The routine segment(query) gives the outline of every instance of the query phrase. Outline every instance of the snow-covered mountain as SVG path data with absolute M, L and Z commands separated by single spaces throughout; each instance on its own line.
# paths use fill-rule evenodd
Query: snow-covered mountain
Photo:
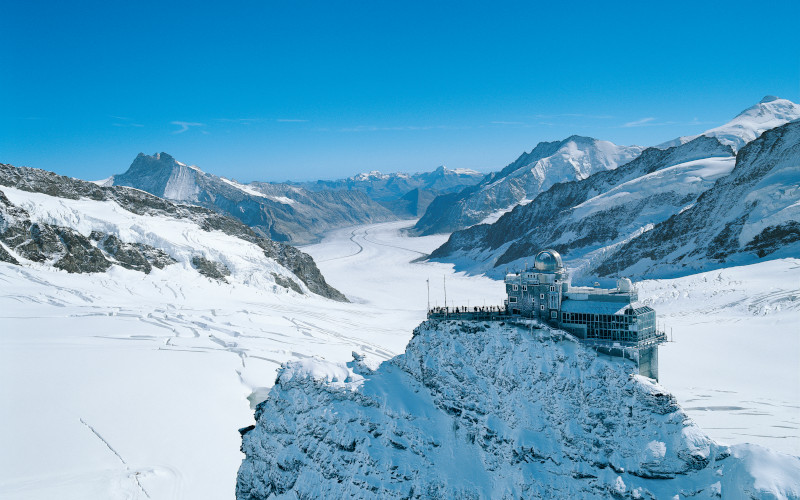
M 318 240 L 323 233 L 334 228 L 366 223 L 393 220 L 397 218 L 391 212 L 359 191 L 336 191 L 314 192 L 292 185 L 276 183 L 259 183 L 243 184 L 207 173 L 194 166 L 188 166 L 165 153 L 156 154 L 151 156 L 140 153 L 125 173 L 113 176 L 105 183 L 133 187 L 170 200 L 203 206 L 236 218 L 260 233 L 276 241 L 304 244 Z
M 562 141 L 539 143 L 530 153 L 524 153 L 515 161 L 500 171 L 488 175 L 477 185 L 452 194 L 441 196 L 434 200 L 414 228 L 416 233 L 423 235 L 452 232 L 489 219 L 496 219 L 501 213 L 506 212 L 518 204 L 534 198 L 554 184 L 567 181 L 584 179 L 595 173 L 614 169 L 636 158 L 644 148 L 636 146 L 618 146 L 610 142 L 579 136 L 572 136 Z
M 795 120 L 800 119 L 800 105 L 796 104 L 791 101 L 773 96 L 765 96 L 760 102 L 746 109 L 729 122 L 721 126 L 709 130 L 700 135 L 717 138 L 720 142 L 731 146 L 736 152 L 746 144 L 758 137 L 765 131 Z M 657 146 L 665 149 L 677 145 L 691 141 L 699 136 L 684 136 Z
M 372 199 L 378 202 L 400 217 L 417 217 L 423 214 L 430 203 L 437 195 L 456 192 L 479 183 L 485 175 L 470 169 L 449 169 L 441 165 L 432 172 L 409 173 L 383 173 L 376 171 L 361 173 L 345 179 L 333 180 L 323 180 L 294 184 L 313 191 L 337 190 L 351 190 L 363 192 Z
M 36 169 L 0 164 L 0 261 L 26 266 L 62 269 L 70 273 L 92 273 L 105 272 L 116 266 L 145 273 L 157 272 L 168 266 L 176 266 L 188 273 L 198 273 L 222 282 L 240 282 L 267 288 L 284 287 L 301 294 L 314 293 L 337 300 L 347 300 L 342 294 L 327 284 L 311 257 L 295 248 L 264 238 L 239 221 L 202 207 L 175 204 L 140 190 L 114 186 L 106 187 Z M 182 176 L 191 172 L 181 167 Z
M 527 204 L 518 206 L 492 225 L 480 224 L 452 234 L 447 243 L 432 253 L 431 258 L 458 262 L 460 266 L 473 272 L 486 272 L 500 275 L 508 265 L 521 267 L 541 248 L 554 247 L 567 258 L 575 276 L 579 268 L 604 257 L 617 246 L 689 205 L 719 177 L 730 172 L 734 164 L 733 151 L 713 138 L 701 137 L 685 144 L 665 150 L 650 147 L 634 160 L 614 170 L 600 172 L 583 180 L 555 184 Z
M 695 203 L 622 246 L 616 253 L 593 270 L 600 275 L 624 274 L 634 276 L 664 277 L 690 274 L 700 271 L 752 262 L 765 258 L 795 257 L 800 255 L 800 122 L 792 122 L 765 132 L 738 152 L 734 169 L 698 198 Z
M 608 276 L 621 272 L 637 277 L 678 276 L 724 264 L 735 253 L 739 262 L 751 262 L 761 258 L 788 255 L 780 247 L 792 242 L 797 216 L 791 207 L 800 197 L 792 186 L 800 182 L 796 168 L 800 161 L 790 140 L 780 139 L 772 134 L 792 136 L 797 120 L 763 133 L 761 137 L 770 144 L 769 148 L 744 146 L 734 160 L 735 149 L 729 136 L 701 135 L 666 149 L 661 146 L 645 150 L 639 157 L 614 171 L 597 173 L 583 180 L 556 184 L 529 202 L 502 216 L 494 223 L 474 226 L 452 234 L 448 242 L 431 254 L 435 259 L 457 263 L 459 269 L 499 276 L 507 266 L 522 268 L 540 248 L 553 247 L 560 251 L 572 269 L 574 278 Z M 658 249 L 671 248 L 673 239 L 682 240 L 677 233 L 660 229 L 689 214 L 712 187 L 736 181 L 739 189 L 745 189 L 745 184 L 735 172 L 763 172 L 769 168 L 780 168 L 769 188 L 780 194 L 770 194 L 768 189 L 752 187 L 753 193 L 743 191 L 716 197 L 719 212 L 713 218 L 698 216 L 680 229 L 688 234 L 707 230 L 703 237 L 691 241 L 703 249 L 723 231 L 714 224 L 730 222 L 727 215 L 741 217 L 746 212 L 754 228 L 760 224 L 758 241 L 728 244 L 725 256 L 714 251 L 683 247 L 679 254 L 667 256 Z M 766 116 L 753 111 L 783 100 L 773 100 L 751 108 L 739 116 Z M 755 234 L 743 233 L 742 238 L 756 238 Z M 708 254 L 708 258 L 698 258 L 697 252 Z M 724 126 L 717 130 L 732 130 L 736 127 Z M 730 223 L 731 231 L 739 223 Z M 640 267 L 630 267 L 642 260 Z
M 242 430 L 245 458 L 238 473 L 237 499 L 296 498 L 667 498 L 690 496 L 694 498 L 797 498 L 800 493 L 800 459 L 753 445 L 720 446 L 710 439 L 684 412 L 666 389 L 649 379 L 632 374 L 632 362 L 599 355 L 562 332 L 537 325 L 449 321 L 440 323 L 426 322 L 417 328 L 404 353 L 376 367 L 354 353 L 354 361 L 344 365 L 313 358 L 285 364 L 266 400 L 256 408 L 256 425 Z

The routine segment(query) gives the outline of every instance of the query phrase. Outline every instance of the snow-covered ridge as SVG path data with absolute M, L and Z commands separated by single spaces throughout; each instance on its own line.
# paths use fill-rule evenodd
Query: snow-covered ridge
M 440 197 L 434 201 L 415 227 L 417 234 L 429 234 L 451 232 L 485 221 L 495 220 L 496 214 L 509 211 L 523 201 L 532 199 L 555 184 L 563 182 L 584 179 L 595 173 L 614 169 L 635 159 L 645 149 L 637 146 L 619 146 L 609 142 L 581 136 L 572 136 L 562 141 L 540 143 L 532 151 L 524 153 L 501 171 L 487 175 L 476 187 L 465 189 L 457 194 Z
M 345 366 L 310 359 L 284 366 L 268 399 L 256 408 L 256 428 L 243 430 L 243 451 L 247 454 L 238 474 L 237 499 L 263 499 L 281 495 L 320 498 L 453 498 L 594 497 L 670 498 L 677 495 L 711 498 L 735 496 L 793 498 L 800 495 L 800 459 L 747 444 L 728 448 L 714 443 L 686 415 L 665 388 L 648 379 L 630 375 L 632 363 L 600 356 L 563 333 L 531 323 L 527 325 L 455 321 L 438 323 L 426 322 L 416 329 L 405 353 L 375 368 L 366 366 L 358 354 Z
M 311 258 L 298 250 L 261 237 L 240 222 L 203 208 L 174 204 L 136 189 L 117 187 L 100 187 L 93 183 L 58 176 L 47 171 L 0 165 L 0 260 L 27 266 L 51 266 L 71 272 L 106 272 L 113 264 L 148 273 L 155 267 L 177 264 L 187 272 L 201 274 L 228 283 L 232 281 L 270 289 L 274 286 L 286 287 L 303 294 L 311 292 L 340 300 L 347 300 L 327 284 Z
M 602 275 L 621 273 L 632 276 L 671 277 L 735 265 L 747 264 L 761 260 L 797 256 L 800 251 L 800 148 L 800 122 L 791 122 L 765 132 L 738 152 L 734 169 L 701 195 L 691 207 L 664 221 L 645 234 L 627 243 L 610 259 L 596 269 Z
M 736 151 L 768 130 L 782 125 L 786 123 L 800 119 L 800 106 L 791 101 L 773 96 L 765 96 L 760 102 L 743 111 L 728 123 L 708 130 L 699 135 L 714 137 L 724 144 L 728 144 Z M 665 148 L 688 142 L 699 136 L 684 136 L 662 144 L 657 147 Z

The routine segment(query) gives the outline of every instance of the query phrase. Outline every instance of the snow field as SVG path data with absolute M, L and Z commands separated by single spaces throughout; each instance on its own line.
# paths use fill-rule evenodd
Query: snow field
M 226 247 L 235 271 L 231 285 L 216 284 L 181 263 L 147 275 L 114 267 L 107 274 L 73 275 L 39 266 L 23 267 L 0 264 L 0 423 L 0 497 L 12 499 L 157 498 L 215 499 L 232 497 L 237 470 L 242 458 L 238 429 L 253 423 L 252 405 L 264 398 L 281 363 L 317 356 L 331 362 L 349 361 L 353 350 L 376 362 L 402 353 L 414 327 L 423 319 L 429 278 L 432 305 L 444 305 L 443 275 L 450 305 L 502 304 L 503 284 L 497 281 L 453 272 L 450 264 L 410 262 L 442 244 L 445 236 L 408 238 L 400 231 L 413 222 L 393 222 L 334 231 L 319 244 L 303 248 L 314 257 L 329 283 L 353 299 L 351 305 L 286 292 L 240 276 L 259 276 L 256 267 L 237 250 Z M 799 456 L 800 381 L 796 375 L 800 351 L 798 343 L 800 260 L 786 259 L 677 279 L 641 282 L 640 297 L 651 301 L 677 341 L 660 348 L 661 381 L 705 432 L 724 443 L 754 442 Z M 69 221 L 62 208 L 19 204 L 50 221 Z M 176 248 L 215 247 L 217 235 L 197 231 L 190 243 L 175 242 Z M 135 234 L 135 238 L 184 237 L 174 226 Z M 117 217 L 109 207 L 97 210 L 98 221 Z M 93 207 L 73 207 L 78 214 Z
M 344 304 L 309 295 L 303 296 L 238 278 L 228 285 L 214 282 L 179 264 L 145 274 L 114 267 L 107 274 L 73 275 L 37 265 L 26 267 L 0 264 L 0 422 L 0 497 L 12 499 L 161 498 L 210 499 L 233 498 L 236 472 L 241 462 L 239 429 L 253 423 L 252 405 L 264 398 L 281 363 L 315 356 L 334 361 L 350 360 L 355 350 L 377 363 L 402 352 L 415 326 L 424 318 L 426 304 L 425 277 L 448 276 L 448 298 L 468 298 L 470 290 L 485 289 L 484 297 L 498 303 L 503 287 L 492 280 L 452 275 L 452 266 L 437 264 L 410 264 L 410 260 L 442 243 L 436 239 L 406 239 L 397 234 L 398 223 L 337 233 L 312 250 L 330 257 L 327 267 L 350 285 L 341 288 L 361 303 Z M 198 231 L 192 244 L 214 246 L 215 235 Z M 52 207 L 48 221 L 66 220 L 63 207 Z M 442 303 L 442 290 L 431 285 L 431 298 Z M 184 232 L 161 228 L 157 234 L 181 236 Z M 103 220 L 119 216 L 106 206 Z M 230 259 L 241 258 L 236 249 L 228 248 Z M 351 258 L 356 240 L 363 250 Z M 382 274 L 368 279 L 370 267 Z

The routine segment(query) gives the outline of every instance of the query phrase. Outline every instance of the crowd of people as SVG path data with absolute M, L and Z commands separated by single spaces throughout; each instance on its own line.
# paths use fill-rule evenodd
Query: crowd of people
M 464 306 L 458 306 L 454 307 L 437 307 L 431 308 L 428 312 L 429 315 L 466 314 L 464 313 L 470 313 L 475 314 L 482 313 L 494 315 L 502 314 L 506 314 L 506 308 L 502 306 L 475 306 L 471 308 Z

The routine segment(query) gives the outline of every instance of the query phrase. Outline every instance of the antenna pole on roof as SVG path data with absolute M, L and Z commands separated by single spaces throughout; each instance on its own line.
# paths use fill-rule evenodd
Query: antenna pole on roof
M 446 275 L 444 275 L 443 278 L 444 297 L 445 307 L 445 315 L 447 315 L 447 306 L 446 287 Z
M 426 279 L 427 289 L 427 310 L 430 311 L 430 287 L 429 278 Z

